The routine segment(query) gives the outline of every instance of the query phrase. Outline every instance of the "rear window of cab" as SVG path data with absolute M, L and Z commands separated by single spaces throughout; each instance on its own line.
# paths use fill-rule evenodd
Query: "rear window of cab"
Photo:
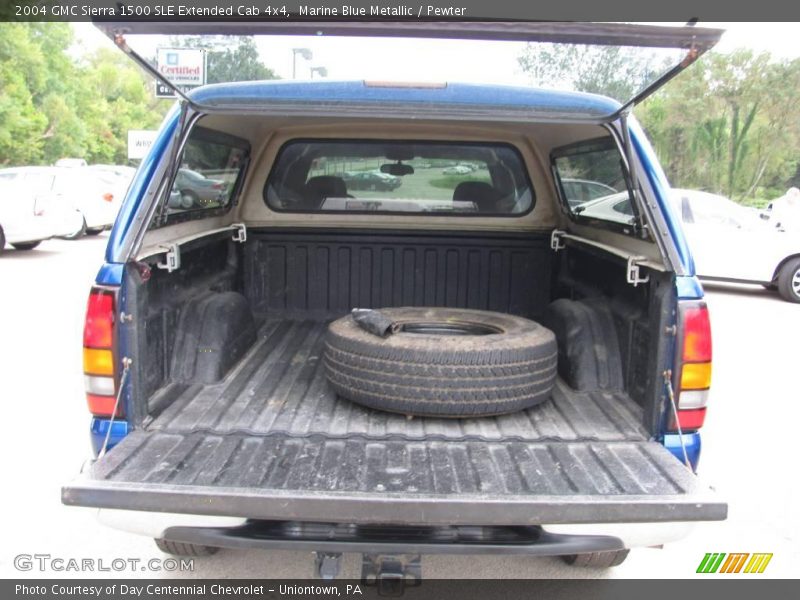
M 533 208 L 535 197 L 522 157 L 512 145 L 497 143 L 452 143 L 417 141 L 348 140 L 295 140 L 285 144 L 280 150 L 264 189 L 264 200 L 271 210 L 287 212 L 330 212 L 450 215 L 473 215 L 511 217 L 524 215 Z

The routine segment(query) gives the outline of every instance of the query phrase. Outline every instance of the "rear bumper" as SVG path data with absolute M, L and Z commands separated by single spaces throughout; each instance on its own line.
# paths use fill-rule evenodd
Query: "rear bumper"
M 336 524 L 312 524 L 277 522 L 251 522 L 239 527 L 229 528 L 200 528 L 172 527 L 164 532 L 165 539 L 194 544 L 239 549 L 273 549 L 348 553 L 389 554 L 515 554 L 539 556 L 550 556 L 621 550 L 625 548 L 621 540 L 608 536 L 562 534 L 551 533 L 540 527 L 414 527 L 378 526 L 367 527 Z
M 94 456 L 98 455 L 104 443 L 110 426 L 112 432 L 108 437 L 107 451 L 111 449 L 127 435 L 129 430 L 127 421 L 120 420 L 116 420 L 112 423 L 110 419 L 93 417 L 90 424 L 90 440 Z
M 223 517 L 101 509 L 97 512 L 99 521 L 109 527 L 153 538 L 163 538 L 179 542 L 238 549 L 275 549 L 338 552 L 429 554 L 517 554 L 547 556 L 608 551 L 647 546 L 656 546 L 679 540 L 690 533 L 694 524 L 685 522 L 600 524 L 596 525 L 555 525 L 499 527 L 477 526 L 423 526 L 367 525 L 278 521 L 255 521 Z
M 685 460 L 683 449 L 685 446 L 686 455 L 693 471 L 697 472 L 701 450 L 701 437 L 699 432 L 694 432 L 681 435 L 675 434 L 665 434 L 663 442 L 664 447 L 683 464 Z

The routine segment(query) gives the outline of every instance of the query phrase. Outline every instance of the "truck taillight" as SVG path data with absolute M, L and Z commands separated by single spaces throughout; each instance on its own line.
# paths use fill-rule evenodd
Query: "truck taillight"
M 711 384 L 712 362 L 712 345 L 711 330 L 708 309 L 705 303 L 692 303 L 679 307 L 679 340 L 682 346 L 679 350 L 679 375 L 676 393 L 677 414 L 678 424 L 672 416 L 669 427 L 670 431 L 677 431 L 679 425 L 682 432 L 697 430 L 702 427 L 705 418 L 708 393 Z
M 92 288 L 88 300 L 83 339 L 83 365 L 86 396 L 90 412 L 95 416 L 108 417 L 112 415 L 116 397 L 114 347 L 115 292 L 111 290 L 100 288 Z M 122 416 L 120 407 L 115 416 Z

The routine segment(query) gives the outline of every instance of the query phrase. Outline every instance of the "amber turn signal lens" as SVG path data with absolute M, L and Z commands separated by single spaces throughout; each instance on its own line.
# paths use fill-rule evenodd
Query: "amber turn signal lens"
M 85 373 L 91 375 L 98 375 L 113 376 L 114 372 L 113 355 L 111 350 L 103 349 L 83 348 L 83 364 Z
M 712 365 L 709 361 L 705 363 L 687 363 L 683 365 L 680 386 L 681 390 L 696 390 L 709 389 L 711 382 Z

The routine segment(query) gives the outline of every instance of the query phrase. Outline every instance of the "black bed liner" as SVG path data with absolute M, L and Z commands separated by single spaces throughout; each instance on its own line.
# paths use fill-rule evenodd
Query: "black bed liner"
M 162 401 L 173 400 L 146 428 L 135 431 L 62 492 L 66 504 L 112 508 L 307 521 L 436 525 L 508 525 L 725 519 L 726 507 L 660 444 L 647 440 L 638 406 L 622 394 L 576 393 L 559 381 L 551 401 L 515 415 L 470 420 L 411 418 L 368 410 L 335 397 L 326 384 L 319 361 L 325 324 L 311 321 L 266 323 L 254 348 L 221 383 L 209 386 L 173 385 L 162 391 Z
M 148 425 L 147 430 L 163 432 L 233 434 L 305 436 L 323 435 L 327 438 L 349 438 L 355 435 L 375 440 L 400 438 L 408 440 L 492 440 L 563 441 L 596 440 L 602 441 L 645 440 L 647 435 L 641 424 L 641 408 L 622 393 L 576 393 L 561 382 L 557 384 L 552 401 L 521 412 L 498 417 L 465 419 L 418 418 L 372 410 L 336 397 L 326 383 L 321 360 L 325 322 L 306 321 L 270 321 L 263 326 L 256 345 L 225 380 L 215 385 L 172 384 L 161 392 L 154 404 L 170 404 Z

